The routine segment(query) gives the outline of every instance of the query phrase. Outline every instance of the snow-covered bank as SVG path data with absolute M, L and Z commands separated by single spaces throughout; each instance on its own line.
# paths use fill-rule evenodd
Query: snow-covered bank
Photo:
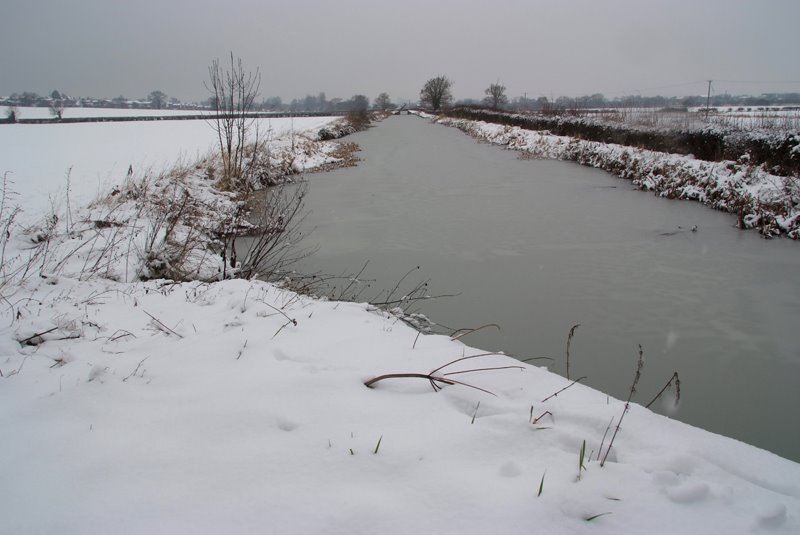
M 0 364 L 0 424 L 5 432 L 0 447 L 0 510 L 8 533 L 220 533 L 410 533 L 529 533 L 531 529 L 557 533 L 712 533 L 796 533 L 800 527 L 800 465 L 755 448 L 665 418 L 633 405 L 604 468 L 596 461 L 609 420 L 621 417 L 623 403 L 579 384 L 543 402 L 570 382 L 535 366 L 450 376 L 493 392 L 495 396 L 455 384 L 435 393 L 424 379 L 397 379 L 366 388 L 362 382 L 377 375 L 398 372 L 428 372 L 459 357 L 481 353 L 443 336 L 421 336 L 391 316 L 363 304 L 314 301 L 257 281 L 175 284 L 164 281 L 131 284 L 63 278 L 34 280 L 15 294 L 14 321 L 5 309 Z M 441 373 L 485 367 L 519 365 L 512 357 L 492 355 L 447 366 Z M 586 440 L 585 469 L 578 480 L 579 452 Z
M 180 206 L 176 233 L 213 229 L 237 207 L 233 198 L 213 189 L 208 160 L 145 180 L 131 180 L 99 203 L 54 222 L 49 233 L 24 235 L 13 225 L 2 267 L 0 341 L 0 514 L 9 533 L 492 533 L 751 532 L 794 533 L 800 528 L 800 466 L 762 450 L 661 417 L 633 404 L 603 468 L 597 460 L 606 450 L 625 404 L 593 390 L 559 376 L 499 354 L 452 362 L 481 352 L 445 336 L 419 335 L 394 316 L 365 304 L 316 301 L 263 282 L 239 280 L 210 282 L 134 281 L 148 265 L 147 244 L 169 246 L 158 220 L 165 203 Z M 435 393 L 426 379 L 388 378 L 367 389 L 363 382 L 388 373 L 429 373 L 436 368 L 438 376 L 489 391 L 451 383 Z M 151 229 L 138 239 L 137 228 Z
M 793 239 L 800 239 L 800 178 L 793 176 L 784 177 L 770 174 L 761 167 L 749 165 L 746 161 L 734 162 L 709 162 L 686 156 L 653 151 L 622 145 L 589 141 L 570 137 L 553 135 L 546 131 L 536 131 L 473 120 L 442 117 L 436 120 L 440 123 L 456 127 L 477 138 L 524 152 L 532 157 L 569 160 L 606 170 L 630 181 L 638 187 L 668 198 L 695 200 L 714 208 L 736 214 L 741 228 L 756 228 L 765 236 L 770 237 L 784 234 Z
M 74 208 L 83 205 L 106 193 L 125 180 L 129 169 L 137 176 L 157 174 L 165 168 L 177 163 L 187 166 L 209 155 L 217 140 L 213 129 L 205 121 L 58 124 L 27 125 L 19 124 L 0 125 L 0 177 L 6 173 L 20 199 L 24 213 L 20 215 L 28 224 L 51 209 L 51 202 L 56 204 L 56 211 L 65 208 L 67 184 L 70 190 L 70 202 Z M 340 118 L 333 117 L 305 118 L 261 119 L 257 121 L 262 137 L 270 139 L 273 146 L 282 151 L 290 144 L 292 131 L 299 140 L 316 139 L 316 132 Z

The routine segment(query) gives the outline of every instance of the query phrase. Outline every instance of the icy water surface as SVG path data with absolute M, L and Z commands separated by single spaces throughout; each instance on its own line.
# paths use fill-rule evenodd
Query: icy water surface
M 316 228 L 308 240 L 320 250 L 302 266 L 305 271 L 355 272 L 369 259 L 366 276 L 389 288 L 409 269 L 420 265 L 421 278 L 431 279 L 432 293 L 460 293 L 458 297 L 426 302 L 422 308 L 434 321 L 457 328 L 499 323 L 503 330 L 486 329 L 462 338 L 469 345 L 525 357 L 552 356 L 551 370 L 565 374 L 565 343 L 570 326 L 580 323 L 571 345 L 571 377 L 588 376 L 585 383 L 619 398 L 626 398 L 634 373 L 639 343 L 644 348 L 645 366 L 635 401 L 645 405 L 676 370 L 681 375 L 682 399 L 675 418 L 758 446 L 800 461 L 800 291 L 800 244 L 783 239 L 769 241 L 734 228 L 735 218 L 691 202 L 665 200 L 633 189 L 629 182 L 601 171 L 566 162 L 521 160 L 515 152 L 479 143 L 458 131 L 411 116 L 394 117 L 350 139 L 362 147 L 359 166 L 309 177 L 307 229 Z

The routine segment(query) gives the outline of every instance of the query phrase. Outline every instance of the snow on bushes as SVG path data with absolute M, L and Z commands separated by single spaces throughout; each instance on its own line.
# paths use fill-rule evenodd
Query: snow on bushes
M 736 161 L 710 162 L 692 157 L 649 150 L 624 145 L 584 140 L 572 137 L 554 135 L 547 131 L 533 131 L 518 127 L 465 119 L 438 118 L 439 123 L 456 127 L 474 137 L 515 150 L 523 151 L 534 157 L 567 160 L 602 169 L 632 181 L 635 186 L 667 198 L 695 200 L 719 210 L 735 214 L 740 228 L 757 228 L 766 238 L 784 234 L 793 239 L 800 239 L 800 179 L 796 176 L 780 176 L 767 172 L 762 165 L 753 165 L 746 156 Z

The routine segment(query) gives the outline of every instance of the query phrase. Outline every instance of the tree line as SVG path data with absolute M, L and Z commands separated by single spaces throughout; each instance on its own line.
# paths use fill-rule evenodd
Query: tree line
M 43 96 L 33 92 L 14 93 L 7 97 L 0 97 L 0 105 L 12 107 L 40 107 L 61 108 L 77 107 L 100 108 L 142 109 L 217 109 L 214 95 L 199 103 L 185 103 L 174 97 L 170 97 L 162 91 L 154 90 L 145 97 L 133 99 L 120 95 L 114 98 L 71 97 L 55 89 L 49 95 Z M 328 99 L 325 92 L 320 92 L 316 95 L 309 95 L 286 102 L 279 96 L 268 97 L 252 103 L 251 111 L 308 112 L 346 112 L 370 109 L 385 111 L 397 108 L 386 91 L 379 94 L 372 101 L 364 94 L 357 94 L 347 99 L 337 97 Z
M 452 93 L 453 81 L 444 75 L 438 75 L 426 81 L 420 92 L 419 105 L 436 111 L 447 106 L 481 106 L 499 110 L 506 109 L 538 111 L 545 112 L 564 110 L 634 107 L 639 108 L 672 108 L 676 109 L 706 106 L 706 96 L 694 95 L 678 97 L 628 95 L 609 98 L 599 93 L 576 97 L 560 96 L 554 98 L 545 96 L 531 97 L 527 95 L 509 98 L 506 87 L 498 80 L 485 88 L 483 99 L 465 98 L 454 101 Z M 55 89 L 49 95 L 42 96 L 34 92 L 13 93 L 7 97 L 0 97 L 0 105 L 11 107 L 50 107 L 54 117 L 60 117 L 64 108 L 72 107 L 146 109 L 217 109 L 213 95 L 200 103 L 185 103 L 159 90 L 153 90 L 146 97 L 131 99 L 121 95 L 112 99 L 70 96 Z M 372 100 L 362 94 L 356 94 L 347 99 L 336 97 L 328 99 L 325 92 L 321 91 L 315 95 L 307 94 L 303 97 L 285 101 L 280 96 L 272 96 L 252 103 L 251 110 L 258 111 L 343 113 L 370 109 L 385 111 L 398 108 L 387 92 L 382 92 Z M 713 95 L 709 102 L 712 107 L 735 106 L 750 107 L 800 104 L 800 93 L 769 93 L 757 96 L 721 94 Z
M 420 91 L 420 104 L 435 111 L 448 106 L 476 106 L 496 109 L 532 110 L 545 112 L 565 110 L 633 107 L 640 108 L 671 108 L 678 109 L 705 106 L 707 103 L 714 107 L 727 106 L 750 107 L 784 105 L 795 106 L 800 104 L 800 93 L 769 93 L 758 96 L 721 94 L 714 95 L 707 102 L 707 97 L 698 95 L 678 97 L 628 95 L 609 99 L 600 93 L 576 97 L 559 96 L 553 99 L 543 96 L 528 99 L 527 95 L 510 100 L 506 92 L 507 88 L 499 80 L 485 88 L 483 99 L 466 98 L 454 102 L 451 91 L 454 82 L 442 74 L 428 80 Z

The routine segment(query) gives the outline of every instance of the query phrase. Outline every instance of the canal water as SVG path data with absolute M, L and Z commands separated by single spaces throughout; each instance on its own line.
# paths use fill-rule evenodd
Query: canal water
M 484 329 L 462 338 L 466 344 L 489 350 L 501 350 L 522 358 L 548 356 L 554 361 L 539 361 L 558 373 L 565 374 L 565 345 L 571 325 L 580 324 L 571 343 L 570 377 L 588 376 L 585 383 L 621 399 L 628 396 L 641 343 L 646 363 L 635 401 L 645 405 L 677 370 L 681 381 L 681 401 L 676 412 L 658 401 L 652 408 L 685 422 L 750 443 L 800 462 L 800 309 L 800 245 L 784 239 L 770 241 L 735 228 L 735 218 L 691 202 L 666 200 L 634 189 L 630 183 L 602 171 L 567 162 L 521 159 L 517 153 L 477 142 L 457 130 L 411 116 L 393 117 L 349 139 L 361 146 L 359 166 L 308 176 L 306 231 L 314 229 L 304 243 L 320 249 L 298 267 L 304 272 L 355 273 L 369 260 L 364 278 L 376 279 L 364 299 L 379 293 L 373 289 L 391 287 L 410 269 L 420 266 L 406 281 L 428 279 L 431 294 L 460 294 L 421 303 L 421 310 L 434 321 L 457 329 L 497 323 L 502 330 Z

